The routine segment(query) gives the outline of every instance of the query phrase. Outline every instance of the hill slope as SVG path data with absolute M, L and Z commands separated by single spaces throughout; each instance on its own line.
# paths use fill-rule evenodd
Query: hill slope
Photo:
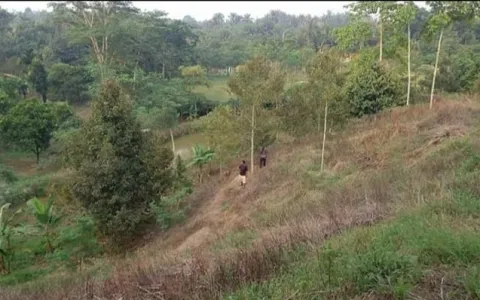
M 91 295 L 91 299 L 209 299 L 225 297 L 229 299 L 298 299 L 343 298 L 375 299 L 397 297 L 401 298 L 478 297 L 480 286 L 475 284 L 475 264 L 480 263 L 478 236 L 474 229 L 479 223 L 478 186 L 480 159 L 477 155 L 480 149 L 478 126 L 480 114 L 480 104 L 466 101 L 439 102 L 432 110 L 421 105 L 384 112 L 376 117 L 352 121 L 343 132 L 330 135 L 327 140 L 326 173 L 320 173 L 320 137 L 314 136 L 279 145 L 270 151 L 267 168 L 256 170 L 254 175 L 249 176 L 247 188 L 241 189 L 236 178 L 236 167 L 232 164 L 232 174 L 227 178 L 216 176 L 196 190 L 189 200 L 192 204 L 191 214 L 186 222 L 170 230 L 140 250 L 134 258 L 114 263 L 115 267 L 108 279 L 99 281 L 81 278 L 64 282 L 52 277 L 41 287 L 3 291 L 2 299 L 84 299 L 82 295 Z

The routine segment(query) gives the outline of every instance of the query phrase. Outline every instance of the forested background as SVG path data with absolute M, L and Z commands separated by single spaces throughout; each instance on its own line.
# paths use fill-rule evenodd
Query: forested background
M 197 199 L 204 201 L 202 188 L 232 170 L 232 163 L 249 158 L 250 174 L 257 172 L 255 158 L 259 148 L 284 145 L 308 137 L 322 151 L 319 160 L 321 174 L 329 167 L 327 143 L 352 119 L 372 116 L 385 109 L 429 102 L 430 109 L 447 94 L 471 94 L 480 92 L 480 38 L 479 1 L 428 1 L 425 9 L 412 2 L 365 1 L 352 3 L 345 13 L 327 13 L 321 16 L 295 15 L 273 10 L 262 18 L 254 19 L 249 15 L 212 13 L 212 19 L 200 22 L 187 15 L 181 20 L 173 20 L 163 11 L 140 12 L 131 1 L 67 1 L 51 3 L 52 12 L 26 10 L 15 14 L 0 8 L 0 206 L 0 284 L 11 285 L 36 279 L 61 268 L 78 268 L 84 261 L 108 253 L 126 252 L 142 245 L 145 234 L 163 232 L 186 219 L 192 192 L 198 190 Z M 179 145 L 180 138 L 196 138 L 201 134 L 201 140 Z

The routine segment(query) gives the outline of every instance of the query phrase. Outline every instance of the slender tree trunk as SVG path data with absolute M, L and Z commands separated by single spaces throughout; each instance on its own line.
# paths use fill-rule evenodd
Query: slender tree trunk
M 407 54 L 408 64 L 407 62 L 408 68 L 408 76 L 407 91 L 407 95 L 406 106 L 409 106 L 410 99 L 411 83 L 411 36 L 410 23 L 408 23 L 408 29 L 407 27 L 408 33 L 408 47 Z
M 379 26 L 380 27 L 380 31 L 379 46 L 379 61 L 382 62 L 383 54 L 383 23 L 381 20 Z
M 42 95 L 42 99 L 43 103 L 46 103 L 47 99 L 47 97 L 46 93 L 42 93 L 41 97 Z
M 162 63 L 162 78 L 165 79 L 165 63 Z
M 138 62 L 137 60 L 135 67 L 133 71 L 133 90 L 135 93 L 136 85 L 136 74 L 138 63 Z
M 6 265 L 6 259 L 3 255 L 1 256 L 0 257 L 0 274 L 9 274 L 8 269 Z
M 172 150 L 175 157 L 175 145 L 173 133 L 172 129 L 171 128 L 169 129 L 171 140 L 172 146 Z
M 436 77 L 438 65 L 439 58 L 441 47 L 442 40 L 443 36 L 444 29 L 442 27 L 439 38 L 437 51 L 436 56 L 435 66 L 433 75 L 431 91 L 430 98 L 430 110 L 433 106 L 433 100 L 435 84 Z
M 37 166 L 39 164 L 40 156 L 40 151 L 38 146 L 36 146 L 35 151 L 36 158 L 36 162 Z
M 255 173 L 254 172 L 254 145 L 255 121 L 255 105 L 252 105 L 252 110 L 251 129 L 251 174 Z
M 326 100 L 325 105 L 324 123 L 323 134 L 322 150 L 321 155 L 321 172 L 323 172 L 324 168 L 324 158 L 325 146 L 326 138 L 327 126 L 328 108 L 328 100 L 327 102 Z
M 321 111 L 319 107 L 317 113 L 318 113 L 317 120 L 317 131 L 320 132 L 321 126 Z
M 50 232 L 48 226 L 47 224 L 45 227 L 46 249 L 47 253 L 53 253 L 54 248 L 51 242 Z

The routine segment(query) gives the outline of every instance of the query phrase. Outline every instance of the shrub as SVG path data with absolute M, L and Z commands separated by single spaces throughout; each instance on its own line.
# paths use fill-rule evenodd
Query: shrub
M 401 104 L 403 99 L 401 89 L 398 78 L 394 77 L 386 68 L 376 61 L 365 60 L 359 63 L 355 64 L 351 73 L 348 77 L 345 87 L 346 98 L 350 105 L 350 114 L 358 118 L 364 115 L 374 114 L 385 108 L 396 106 Z
M 135 118 L 131 103 L 121 95 L 119 86 L 110 80 L 103 84 L 99 97 L 93 104 L 92 118 L 81 128 L 66 154 L 71 156 L 70 164 L 78 171 L 77 179 L 72 188 L 73 196 L 77 198 L 92 215 L 100 232 L 107 237 L 112 246 L 128 246 L 134 237 L 139 236 L 144 230 L 147 223 L 153 219 L 148 204 L 166 193 L 170 187 L 173 179 L 173 173 L 170 167 L 173 156 L 172 152 L 158 143 L 154 137 L 142 134 L 139 124 Z

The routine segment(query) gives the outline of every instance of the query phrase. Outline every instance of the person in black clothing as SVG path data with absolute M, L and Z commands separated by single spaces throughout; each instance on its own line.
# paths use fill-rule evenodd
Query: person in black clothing
M 265 148 L 266 147 L 262 147 L 261 151 L 260 152 L 260 168 L 264 167 L 266 166 L 267 152 Z
M 245 161 L 243 160 L 241 165 L 239 166 L 239 170 L 241 182 L 241 186 L 244 187 L 245 187 L 246 183 L 246 176 L 248 169 L 248 167 Z

